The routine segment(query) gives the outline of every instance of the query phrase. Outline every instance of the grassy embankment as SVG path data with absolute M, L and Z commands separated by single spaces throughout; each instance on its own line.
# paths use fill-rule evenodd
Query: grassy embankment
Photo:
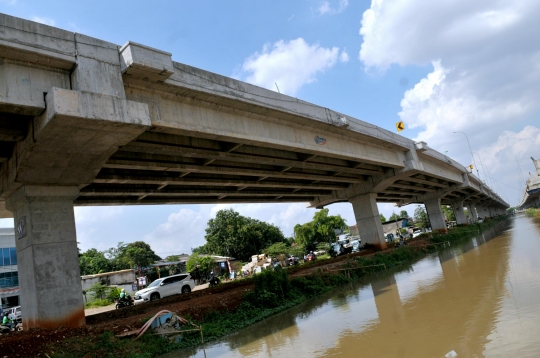
M 540 209 L 533 208 L 529 208 L 528 210 L 527 208 L 526 215 L 527 215 L 534 218 L 540 218 Z
M 243 301 L 239 307 L 233 312 L 216 311 L 209 314 L 200 322 L 195 323 L 202 324 L 205 342 L 212 341 L 239 330 L 298 304 L 357 278 L 388 269 L 411 263 L 443 248 L 446 242 L 456 243 L 470 238 L 494 225 L 498 222 L 507 219 L 504 217 L 479 224 L 455 228 L 445 234 L 424 234 L 424 245 L 407 245 L 366 256 L 357 256 L 340 262 L 338 269 L 324 271 L 320 269 L 310 275 L 289 278 L 286 270 L 266 271 L 253 277 L 254 290 L 245 294 Z M 58 343 L 50 347 L 49 356 L 54 357 L 153 357 L 166 352 L 183 348 L 194 347 L 200 344 L 199 332 L 184 335 L 182 342 L 174 344 L 157 336 L 146 335 L 136 342 L 130 339 L 119 340 L 109 331 L 97 337 L 81 337 Z M 315 262 L 316 266 L 323 262 Z

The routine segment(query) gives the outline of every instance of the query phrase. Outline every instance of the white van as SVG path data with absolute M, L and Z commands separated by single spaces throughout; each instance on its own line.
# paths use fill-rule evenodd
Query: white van
M 22 313 L 21 306 L 15 306 L 17 307 L 13 307 L 8 310 L 8 318 L 15 321 L 16 320 L 21 320 L 22 316 Z

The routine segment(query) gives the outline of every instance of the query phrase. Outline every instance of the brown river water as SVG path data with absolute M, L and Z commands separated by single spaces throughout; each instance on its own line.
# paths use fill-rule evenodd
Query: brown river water
M 224 338 L 197 349 L 172 353 L 162 357 L 392 357 L 443 357 L 452 350 L 460 357 L 540 357 L 540 222 L 523 216 L 517 216 L 507 222 L 500 224 L 470 240 L 429 256 L 407 267 L 346 285 Z

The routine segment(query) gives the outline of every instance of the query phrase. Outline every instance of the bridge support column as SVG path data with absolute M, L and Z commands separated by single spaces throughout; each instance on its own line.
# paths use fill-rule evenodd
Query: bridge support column
M 17 257 L 18 256 L 20 296 L 23 313 L 22 317 L 25 330 L 32 328 L 82 327 L 86 326 L 78 257 L 73 200 L 79 196 L 78 186 L 39 186 L 25 185 L 14 192 L 6 201 L 6 208 L 14 214 Z
M 444 215 L 441 208 L 441 201 L 440 197 L 435 199 L 431 199 L 424 202 L 426 209 L 431 225 L 432 230 L 442 230 L 446 231 L 447 229 Z
M 477 213 L 479 218 L 483 219 L 487 216 L 486 215 L 483 205 L 476 205 Z
M 478 215 L 476 211 L 476 207 L 475 207 L 474 203 L 468 203 L 467 206 L 470 217 L 472 223 L 476 223 L 478 220 Z
M 377 193 L 370 193 L 347 199 L 352 204 L 357 225 L 361 239 L 363 244 L 372 244 L 383 249 L 387 246 L 385 241 L 384 234 L 376 201 Z
M 460 202 L 453 203 L 452 205 L 456 219 L 457 224 L 468 224 L 467 219 L 464 210 L 463 201 L 458 201 Z

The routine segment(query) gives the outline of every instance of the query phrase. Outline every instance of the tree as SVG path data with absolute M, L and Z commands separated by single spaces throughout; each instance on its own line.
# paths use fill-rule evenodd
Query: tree
M 283 254 L 287 255 L 291 249 L 289 245 L 285 242 L 277 242 L 279 243 L 275 243 L 268 247 L 263 250 L 264 253 L 269 257 L 276 257 L 282 254 Z
M 124 268 L 131 268 L 135 266 L 139 268 L 147 266 L 161 259 L 151 248 L 150 245 L 142 241 L 136 241 L 126 245 L 124 250 L 118 258 L 118 260 Z
M 198 266 L 200 275 L 203 277 L 208 277 L 210 273 L 215 265 L 216 261 L 210 256 L 200 256 L 196 254 L 192 254 L 186 264 L 186 268 L 188 272 L 193 272 Z
M 380 218 L 381 222 L 382 223 L 386 222 L 386 219 L 383 214 L 380 214 Z
M 168 256 L 164 259 L 168 262 L 173 262 L 178 261 L 180 260 L 180 256 L 178 255 L 170 255 L 172 256 Z
M 455 214 L 453 210 L 450 206 L 445 205 L 441 205 L 441 209 L 445 217 L 448 221 L 455 221 Z
M 112 271 L 120 270 L 124 268 L 119 260 L 119 259 L 122 255 L 127 245 L 123 242 L 119 242 L 116 247 L 110 248 L 104 252 L 105 257 L 109 260 L 111 267 Z
M 418 205 L 414 213 L 414 219 L 417 226 L 422 227 L 429 227 L 430 225 L 428 216 L 423 206 Z
M 345 220 L 339 215 L 332 216 L 328 215 L 329 209 L 325 208 L 315 213 L 313 220 L 303 225 L 297 224 L 294 229 L 296 243 L 301 245 L 307 247 L 315 243 L 328 242 L 332 242 L 336 241 L 336 235 L 335 230 L 349 230 Z
M 387 220 L 390 221 L 395 221 L 401 219 L 401 218 L 402 217 L 397 214 L 393 212 L 389 219 Z
M 284 242 L 285 238 L 280 229 L 274 225 L 243 216 L 231 209 L 227 209 L 218 211 L 215 219 L 210 219 L 207 226 L 205 238 L 207 242 L 198 252 L 204 252 L 224 256 L 229 256 L 247 260 L 254 254 L 259 254 L 261 250 L 277 242 Z
M 108 272 L 112 270 L 112 266 L 109 260 L 105 256 L 104 252 L 101 252 L 94 248 L 92 248 L 80 255 L 79 260 L 80 268 L 80 272 L 81 276 L 101 273 Z
M 409 218 L 408 212 L 405 210 L 401 210 L 400 212 L 400 216 L 401 218 L 405 218 L 405 219 Z
M 95 297 L 101 299 L 103 299 L 108 289 L 108 287 L 99 282 L 97 282 L 88 289 L 89 292 L 94 292 Z

